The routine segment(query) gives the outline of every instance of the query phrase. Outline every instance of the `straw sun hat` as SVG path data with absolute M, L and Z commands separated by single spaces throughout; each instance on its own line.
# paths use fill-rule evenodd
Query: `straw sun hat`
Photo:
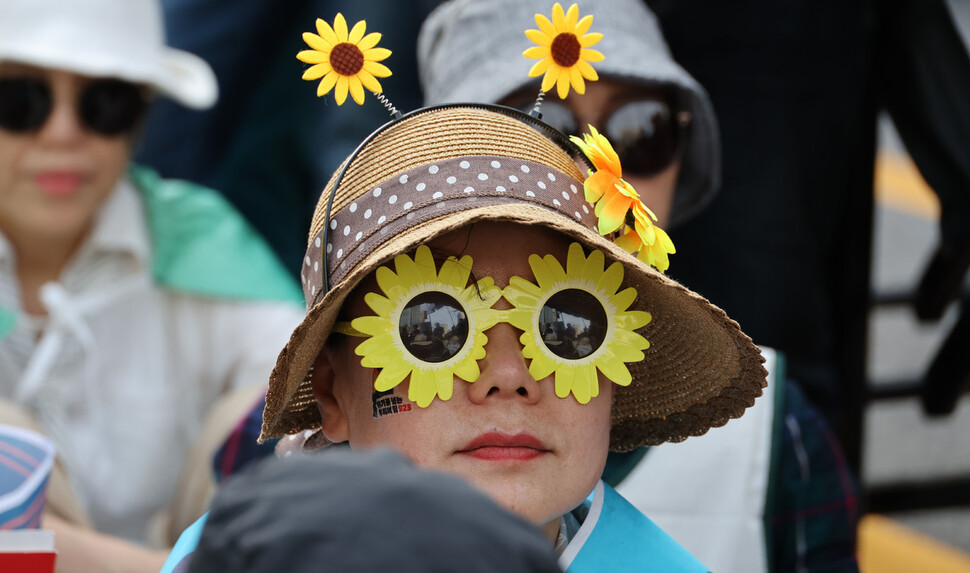
M 462 104 L 417 110 L 386 124 L 363 142 L 326 186 L 315 212 L 302 273 L 308 313 L 280 355 L 270 380 L 261 440 L 319 427 L 321 423 L 311 388 L 309 371 L 332 329 L 344 300 L 361 280 L 394 257 L 464 225 L 479 221 L 503 221 L 540 226 L 562 233 L 589 249 L 604 252 L 607 262 L 620 261 L 625 268 L 624 287 L 635 287 L 639 296 L 630 308 L 650 312 L 653 320 L 637 331 L 651 343 L 642 362 L 627 364 L 634 380 L 628 387 L 616 386 L 612 414 L 611 449 L 624 450 L 700 435 L 742 414 L 762 392 L 766 376 L 760 351 L 719 308 L 645 264 L 596 231 L 596 217 L 583 195 L 583 178 L 572 158 L 580 151 L 562 135 L 532 117 L 507 107 Z

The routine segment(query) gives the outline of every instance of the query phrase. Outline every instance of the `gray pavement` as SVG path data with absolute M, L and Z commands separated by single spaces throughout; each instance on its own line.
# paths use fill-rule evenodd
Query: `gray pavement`
M 970 476 L 970 397 L 964 397 L 954 414 L 943 418 L 926 418 L 917 399 L 880 402 L 871 405 L 866 414 L 863 468 L 863 482 L 872 484 L 911 479 Z M 869 365 L 871 377 L 876 381 L 917 375 L 925 371 L 936 349 L 955 319 L 953 308 L 938 324 L 920 324 L 909 309 L 880 310 L 874 313 L 871 320 Z M 876 289 L 914 284 L 936 239 L 935 223 L 881 206 L 876 215 L 874 274 Z M 921 532 L 970 552 L 970 507 L 943 510 L 896 514 L 891 517 Z
M 970 475 L 970 395 L 960 402 L 955 414 L 942 418 L 927 418 L 916 399 L 875 403 L 866 412 L 863 469 L 863 483 L 876 484 L 899 480 Z M 910 309 L 897 308 L 876 311 L 870 318 L 870 346 L 868 360 L 870 375 L 875 381 L 916 376 L 925 371 L 942 339 L 955 319 L 955 309 L 951 308 L 938 324 L 921 324 Z M 936 223 L 880 205 L 875 218 L 873 274 L 874 288 L 880 290 L 910 287 L 916 284 L 937 238 Z M 949 509 L 896 514 L 891 516 L 909 527 L 970 553 L 970 507 L 956 507 Z M 970 0 L 949 0 L 951 10 L 965 41 L 970 45 Z M 880 144 L 885 148 L 899 150 L 902 146 L 888 121 L 881 124 Z
M 970 475 L 970 397 L 965 397 L 954 414 L 944 418 L 926 418 L 916 399 L 877 403 L 869 407 L 866 416 L 862 481 L 871 485 L 899 480 Z M 870 320 L 870 347 L 868 360 L 870 375 L 875 381 L 911 377 L 925 371 L 936 349 L 955 319 L 955 309 L 951 308 L 941 322 L 934 324 L 921 324 L 910 309 L 898 308 L 875 311 Z M 916 284 L 937 237 L 935 222 L 882 206 L 877 209 L 875 220 L 873 279 L 875 290 L 906 288 Z M 891 516 L 908 526 L 970 553 L 970 506 L 949 509 L 898 514 Z M 970 0 L 950 0 L 950 7 L 966 42 L 970 45 Z M 890 123 L 884 120 L 881 126 L 880 142 L 884 149 L 901 150 L 902 146 Z

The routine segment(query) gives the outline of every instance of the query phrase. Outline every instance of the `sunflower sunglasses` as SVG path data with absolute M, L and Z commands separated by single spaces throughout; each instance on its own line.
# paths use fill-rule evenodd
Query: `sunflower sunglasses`
M 519 329 L 523 356 L 530 360 L 529 373 L 537 381 L 554 374 L 556 396 L 564 399 L 571 394 L 583 405 L 599 393 L 597 370 L 617 385 L 628 386 L 633 379 L 625 363 L 642 361 L 649 342 L 635 331 L 652 321 L 650 313 L 629 309 L 638 295 L 634 288 L 621 289 L 624 269 L 618 261 L 604 268 L 605 255 L 596 249 L 587 256 L 579 243 L 569 245 L 565 269 L 553 255 L 531 255 L 528 260 L 536 282 L 513 276 L 503 290 L 488 276 L 469 283 L 473 260 L 470 256 L 446 258 L 438 268 L 428 246 L 419 246 L 413 259 L 405 253 L 395 257 L 393 271 L 388 265 L 377 268 L 376 279 L 381 292 L 367 292 L 364 301 L 375 314 L 335 323 L 334 332 L 366 339 L 355 349 L 363 367 L 380 369 L 374 381 L 375 391 L 388 391 L 410 377 L 408 399 L 425 408 L 437 397 L 445 401 L 451 398 L 454 377 L 473 383 L 481 376 L 477 361 L 485 357 L 486 330 L 503 321 Z M 513 306 L 509 310 L 491 308 L 503 297 Z

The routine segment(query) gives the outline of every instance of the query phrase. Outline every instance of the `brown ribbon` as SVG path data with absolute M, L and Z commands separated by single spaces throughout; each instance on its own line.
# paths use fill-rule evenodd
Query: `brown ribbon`
M 525 203 L 539 205 L 558 212 L 594 229 L 597 221 L 591 205 L 585 201 L 581 182 L 557 170 L 538 163 L 509 157 L 489 156 L 474 156 L 444 160 L 414 168 L 382 183 L 366 193 L 331 217 L 325 245 L 323 228 L 309 244 L 301 274 L 305 297 L 310 309 L 322 294 L 323 253 L 326 249 L 331 284 L 336 284 L 364 257 L 389 238 L 402 234 L 408 228 L 443 215 L 476 207 Z

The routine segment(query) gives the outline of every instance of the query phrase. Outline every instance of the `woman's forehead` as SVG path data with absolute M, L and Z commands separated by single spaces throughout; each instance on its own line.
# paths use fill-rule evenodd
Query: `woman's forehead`
M 564 262 L 571 240 L 564 235 L 543 227 L 504 222 L 480 222 L 457 229 L 430 241 L 428 245 L 438 260 L 451 256 L 457 257 L 470 256 L 473 262 L 472 271 L 474 275 L 491 277 L 499 287 L 505 286 L 512 275 L 533 279 L 528 260 L 530 255 L 551 255 Z
M 528 261 L 530 255 L 552 255 L 565 264 L 569 244 L 573 241 L 564 235 L 543 227 L 504 222 L 477 222 L 454 230 L 433 239 L 427 243 L 438 266 L 449 257 L 461 258 L 469 255 L 472 259 L 471 275 L 476 279 L 490 277 L 500 289 L 507 285 L 510 277 L 517 276 L 530 280 L 535 279 Z M 363 299 L 366 293 L 380 291 L 374 274 L 373 272 L 356 285 L 344 304 L 344 313 L 353 316 L 366 312 L 366 306 Z M 382 265 L 394 270 L 393 260 Z

